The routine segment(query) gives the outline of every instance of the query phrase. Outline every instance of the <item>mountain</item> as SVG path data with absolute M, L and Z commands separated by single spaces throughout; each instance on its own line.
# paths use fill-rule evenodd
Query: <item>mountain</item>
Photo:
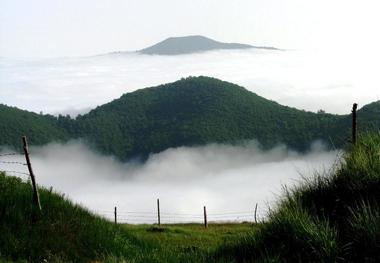
M 173 55 L 188 54 L 192 53 L 209 51 L 213 50 L 230 49 L 248 49 L 252 48 L 267 49 L 276 50 L 272 47 L 260 47 L 243 44 L 235 43 L 227 43 L 219 42 L 209 38 L 202 36 L 196 36 L 174 37 L 165 40 L 154 45 L 138 51 L 139 53 L 151 55 Z
M 209 77 L 189 77 L 178 81 L 125 94 L 118 99 L 98 107 L 83 116 L 78 116 L 75 120 L 67 116 L 54 117 L 46 115 L 40 115 L 8 107 L 3 105 L 0 114 L 0 130 L 1 138 L 0 145 L 7 144 L 18 146 L 21 135 L 37 136 L 30 141 L 40 144 L 53 140 L 65 141 L 70 138 L 83 138 L 103 153 L 113 154 L 123 160 L 137 156 L 145 157 L 152 153 L 159 152 L 172 147 L 203 145 L 209 143 L 239 143 L 243 141 L 257 139 L 265 149 L 282 143 L 291 148 L 303 151 L 308 150 L 311 143 L 316 140 L 322 140 L 336 147 L 341 147 L 350 139 L 351 115 L 337 115 L 308 112 L 281 105 L 273 101 L 268 100 L 237 85 Z M 358 113 L 359 126 L 362 131 L 371 128 L 380 129 L 379 113 L 380 101 L 364 106 Z

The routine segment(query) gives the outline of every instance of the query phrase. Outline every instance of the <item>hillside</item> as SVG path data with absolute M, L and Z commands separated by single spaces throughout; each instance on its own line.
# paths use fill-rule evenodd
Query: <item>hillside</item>
M 228 224 L 216 225 L 210 224 L 207 230 L 197 224 L 152 226 L 146 225 L 115 225 L 89 212 L 60 195 L 44 188 L 40 189 L 42 213 L 38 214 L 31 204 L 32 198 L 30 182 L 23 182 L 18 178 L 6 176 L 0 172 L 0 262 L 7 262 L 379 262 L 380 258 L 380 154 L 380 133 L 369 136 L 361 137 L 355 147 L 349 149 L 337 170 L 318 176 L 286 192 L 276 209 L 272 210 L 266 220 L 258 224 Z
M 100 106 L 75 120 L 62 116 L 56 118 L 46 115 L 40 115 L 4 106 L 1 107 L 0 120 L 1 144 L 19 145 L 20 135 L 27 134 L 32 144 L 39 144 L 54 140 L 66 140 L 72 138 L 83 138 L 102 152 L 115 155 L 123 160 L 137 156 L 146 157 L 149 153 L 158 152 L 171 147 L 202 145 L 209 143 L 238 143 L 246 140 L 257 139 L 265 149 L 282 143 L 291 148 L 303 151 L 308 149 L 311 142 L 320 139 L 336 147 L 341 147 L 349 140 L 351 121 L 350 115 L 337 115 L 307 112 L 284 106 L 259 96 L 237 85 L 208 77 L 190 77 L 171 83 L 128 93 L 109 103 Z M 376 129 L 380 128 L 379 110 L 380 112 L 380 102 L 376 102 L 363 107 L 358 113 L 360 131 L 372 128 Z
M 101 218 L 95 216 L 81 207 L 73 204 L 62 196 L 45 189 L 40 189 L 40 198 L 43 211 L 40 215 L 32 205 L 31 185 L 22 181 L 18 178 L 6 176 L 0 172 L 0 247 L 0 262 L 22 262 L 45 262 L 88 262 L 92 260 L 99 260 L 107 258 L 110 253 L 115 255 L 130 253 L 135 246 L 132 239 L 126 232 Z
M 64 140 L 69 138 L 66 130 L 58 127 L 57 117 L 47 115 L 42 115 L 26 111 L 0 104 L 0 146 L 8 145 L 17 147 L 21 145 L 21 137 L 26 134 L 30 139 L 30 144 L 37 145 L 45 144 L 55 140 Z
M 120 98 L 97 108 L 85 115 L 76 119 L 80 131 L 85 131 L 80 136 L 88 139 L 107 153 L 115 153 L 123 158 L 138 155 L 144 155 L 154 152 L 159 152 L 171 147 L 199 145 L 210 143 L 238 142 L 243 140 L 256 139 L 266 147 L 271 147 L 279 143 L 284 143 L 293 148 L 305 150 L 313 140 L 326 138 L 330 135 L 336 137 L 329 133 L 338 121 L 343 121 L 344 117 L 306 112 L 287 107 L 265 99 L 237 85 L 206 77 L 186 78 L 176 82 L 152 88 L 143 89 L 124 95 Z
M 21 181 L 19 178 L 7 176 L 0 171 L 0 262 L 137 262 L 192 262 L 196 261 L 201 262 L 207 256 L 205 252 L 211 247 L 215 247 L 222 242 L 223 236 L 229 236 L 233 233 L 245 232 L 251 229 L 250 225 L 218 227 L 214 229 L 210 228 L 210 233 L 205 233 L 202 225 L 194 226 L 190 229 L 175 227 L 160 228 L 147 225 L 138 227 L 117 225 L 91 213 L 82 207 L 73 203 L 62 195 L 56 193 L 51 190 L 40 188 L 40 195 L 42 210 L 41 214 L 31 205 L 32 201 L 31 187 L 30 183 Z M 165 245 L 156 241 L 162 238 Z M 174 232 L 175 238 L 171 242 Z
M 253 231 L 223 245 L 215 255 L 224 262 L 380 262 L 380 154 L 380 133 L 360 137 L 358 144 L 347 152 L 341 165 L 337 170 L 324 174 L 318 175 L 292 190 L 287 190 L 285 197 L 279 204 L 277 209 L 269 214 L 269 218 L 258 231 Z
M 212 50 L 233 49 L 247 49 L 251 48 L 270 49 L 274 50 L 276 48 L 268 47 L 258 47 L 245 44 L 233 43 L 227 43 L 219 42 L 203 36 L 186 36 L 184 37 L 172 37 L 158 43 L 152 46 L 146 48 L 139 51 L 138 52 L 142 54 L 155 55 L 173 55 L 188 54 L 192 53 L 208 51 Z

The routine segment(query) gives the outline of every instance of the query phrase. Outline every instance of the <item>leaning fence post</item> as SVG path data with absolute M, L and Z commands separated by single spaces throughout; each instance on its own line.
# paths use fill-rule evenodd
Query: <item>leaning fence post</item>
M 114 210 L 114 223 L 117 224 L 117 208 L 115 205 Z
M 358 104 L 356 103 L 353 104 L 352 113 L 352 141 L 353 145 L 355 145 L 357 141 L 357 108 Z
M 31 178 L 33 190 L 33 201 L 36 207 L 40 210 L 41 210 L 39 195 L 35 178 L 32 168 L 30 159 L 29 155 L 27 139 L 26 136 L 24 136 L 22 137 L 23 143 L 23 148 L 26 161 L 29 172 Z
M 204 209 L 203 213 L 204 211 L 204 227 L 207 228 L 208 226 L 207 217 L 206 206 L 204 206 L 203 211 Z
M 159 227 L 161 222 L 160 221 L 160 206 L 159 199 L 157 199 L 157 213 L 158 219 L 158 223 Z

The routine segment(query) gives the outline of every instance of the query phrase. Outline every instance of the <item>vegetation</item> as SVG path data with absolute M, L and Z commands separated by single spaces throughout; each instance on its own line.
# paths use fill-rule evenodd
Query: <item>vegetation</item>
M 295 189 L 286 191 L 286 196 L 279 204 L 276 210 L 272 211 L 266 221 L 256 226 L 249 224 L 212 225 L 206 230 L 200 225 L 193 224 L 165 226 L 161 227 L 144 225 L 116 225 L 101 218 L 72 203 L 60 195 L 46 189 L 41 189 L 40 193 L 43 210 L 41 215 L 33 209 L 30 183 L 0 174 L 0 261 L 63 262 L 89 262 L 93 261 L 110 262 L 342 262 L 380 262 L 380 134 L 362 137 L 356 146 L 348 151 L 341 165 L 331 174 L 317 176 Z
M 40 115 L 4 106 L 0 107 L 0 145 L 7 144 L 18 147 L 21 135 L 27 134 L 32 144 L 41 144 L 54 140 L 66 140 L 70 138 L 83 138 L 103 153 L 115 155 L 123 160 L 138 156 L 146 157 L 151 153 L 159 152 L 171 147 L 201 145 L 209 143 L 239 143 L 246 140 L 257 139 L 265 149 L 281 143 L 301 151 L 307 150 L 312 141 L 320 139 L 335 147 L 340 147 L 346 143 L 351 125 L 350 115 L 337 115 L 327 114 L 322 111 L 318 113 L 307 112 L 284 106 L 261 97 L 237 85 L 207 77 L 191 77 L 156 87 L 143 89 L 124 95 L 118 99 L 101 106 L 82 116 L 72 119 L 68 116 L 53 117 L 48 115 Z M 380 128 L 380 101 L 364 106 L 358 113 L 360 131 Z
M 43 211 L 41 216 L 32 205 L 31 184 L 22 182 L 21 179 L 0 174 L 0 256 L 0 260 L 18 261 L 25 260 L 35 262 L 41 262 L 45 261 L 52 262 L 87 261 L 98 259 L 104 259 L 110 254 L 117 256 L 121 254 L 127 254 L 133 250 L 134 245 L 127 232 L 100 218 L 93 215 L 84 209 L 72 203 L 61 195 L 55 194 L 46 189 L 40 189 L 40 195 Z
M 20 148 L 22 144 L 21 137 L 28 134 L 29 143 L 35 145 L 40 145 L 59 140 L 65 140 L 70 138 L 65 130 L 58 127 L 56 117 L 49 115 L 36 114 L 36 113 L 20 110 L 14 107 L 10 107 L 0 104 L 0 146 L 12 146 L 16 148 Z
M 287 196 L 280 204 L 277 210 L 269 215 L 268 222 L 264 223 L 260 229 L 221 247 L 217 253 L 218 257 L 224 260 L 228 258 L 231 262 L 248 262 L 256 260 L 262 262 L 380 262 L 380 256 L 380 133 L 375 136 L 367 136 L 361 139 L 357 146 L 350 150 L 346 155 L 343 163 L 339 169 L 331 175 L 325 176 L 320 176 L 291 191 L 287 191 Z
M 30 183 L 24 182 L 15 177 L 10 177 L 0 173 L 0 262 L 45 262 L 92 262 L 96 261 L 107 262 L 184 262 L 205 261 L 211 251 L 223 243 L 224 239 L 252 229 L 252 224 L 240 224 L 210 225 L 206 232 L 202 225 L 193 224 L 164 226 L 160 227 L 149 225 L 117 225 L 91 213 L 79 206 L 72 203 L 63 196 L 43 188 L 39 190 L 42 207 L 42 214 L 38 213 L 32 205 L 32 192 Z

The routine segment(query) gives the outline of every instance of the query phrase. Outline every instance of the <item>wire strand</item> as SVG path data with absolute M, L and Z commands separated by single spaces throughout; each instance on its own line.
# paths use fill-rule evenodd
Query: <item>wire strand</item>
M 0 163 L 7 164 L 15 164 L 26 165 L 28 164 L 20 162 L 14 161 L 0 161 Z

